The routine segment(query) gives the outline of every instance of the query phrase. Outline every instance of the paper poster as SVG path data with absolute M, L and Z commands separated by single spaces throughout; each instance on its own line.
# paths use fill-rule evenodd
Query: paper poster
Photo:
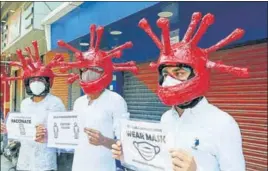
M 8 135 L 8 139 L 25 140 L 34 140 L 36 135 L 36 130 L 35 126 L 36 120 L 35 115 L 31 114 L 13 113 L 9 113 L 6 124 Z
M 136 121 L 122 120 L 121 125 L 121 140 L 123 149 L 124 159 L 124 164 L 131 169 L 138 171 L 172 171 L 172 164 L 170 154 L 168 150 L 173 144 L 171 137 L 165 129 L 163 124 L 157 123 L 153 123 Z
M 73 149 L 78 145 L 79 135 L 82 130 L 83 133 L 83 129 L 78 123 L 78 116 L 76 113 L 72 112 L 50 112 L 48 116 L 47 128 L 48 134 L 48 147 L 63 148 Z

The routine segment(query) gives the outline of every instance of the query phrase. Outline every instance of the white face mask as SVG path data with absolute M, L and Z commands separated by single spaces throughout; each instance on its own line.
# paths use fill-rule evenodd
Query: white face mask
M 39 95 L 44 92 L 45 88 L 45 84 L 43 82 L 37 81 L 33 81 L 35 82 L 30 83 L 30 88 L 34 95 Z
M 162 87 L 174 86 L 182 83 L 182 81 L 175 79 L 172 77 L 168 75 L 169 76 L 166 76 L 162 84 Z
M 95 72 L 91 70 L 86 70 L 88 71 L 83 72 L 81 76 L 82 81 L 87 82 L 93 81 L 99 79 L 101 77 L 102 73 L 103 72 L 97 73 L 99 72 Z

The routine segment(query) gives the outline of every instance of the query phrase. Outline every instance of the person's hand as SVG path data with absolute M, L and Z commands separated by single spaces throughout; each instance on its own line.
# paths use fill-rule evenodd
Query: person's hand
M 193 156 L 187 152 L 183 150 L 179 149 L 171 149 L 170 152 L 172 160 L 173 168 L 174 171 L 195 171 L 197 170 L 197 166 Z
M 111 149 L 112 153 L 112 157 L 118 160 L 120 160 L 121 156 L 123 156 L 122 147 L 121 146 L 121 142 L 119 141 L 117 141 L 115 145 L 114 143 L 112 146 L 112 151 Z
M 45 143 L 46 142 L 47 132 L 46 128 L 44 127 L 45 126 L 40 124 L 36 126 L 36 136 L 35 141 L 41 143 Z
M 1 119 L 1 134 L 6 134 L 7 133 L 6 124 L 4 122 L 3 123 Z
M 89 143 L 96 146 L 104 145 L 104 143 L 106 138 L 97 130 L 95 130 L 90 128 L 86 128 L 85 127 L 84 132 L 87 134 Z

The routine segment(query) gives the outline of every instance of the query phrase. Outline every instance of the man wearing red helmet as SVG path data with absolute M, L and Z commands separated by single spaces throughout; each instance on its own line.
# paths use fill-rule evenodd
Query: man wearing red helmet
M 199 28 L 194 36 L 193 35 L 198 23 L 201 19 L 201 13 L 194 13 L 188 29 L 182 41 L 178 43 L 171 45 L 169 35 L 169 21 L 165 18 L 160 18 L 157 22 L 158 27 L 162 29 L 163 43 L 155 36 L 146 20 L 142 18 L 139 25 L 153 40 L 161 51 L 160 56 L 157 63 L 151 63 L 150 66 L 157 70 L 159 74 L 159 83 L 157 89 L 157 93 L 161 101 L 165 104 L 173 107 L 161 116 L 161 123 L 167 125 L 174 138 L 175 145 L 170 150 L 172 161 L 174 171 L 245 171 L 245 162 L 242 149 L 242 141 L 239 127 L 233 117 L 209 103 L 204 96 L 208 89 L 209 85 L 209 67 L 222 72 L 227 72 L 239 76 L 248 76 L 247 69 L 228 66 L 208 60 L 208 54 L 243 36 L 244 31 L 238 28 L 227 37 L 210 48 L 204 49 L 197 47 L 197 44 L 208 27 L 214 20 L 214 16 L 210 14 L 205 15 L 202 20 Z M 121 153 L 121 143 L 117 141 L 112 150 L 114 158 L 120 159 Z
M 111 156 L 111 146 L 115 141 L 113 137 L 120 138 L 119 123 L 120 119 L 129 117 L 127 110 L 127 105 L 124 99 L 118 94 L 107 89 L 113 78 L 113 71 L 131 71 L 135 72 L 137 69 L 134 62 L 132 62 L 117 64 L 112 63 L 112 58 L 116 57 L 119 58 L 123 49 L 132 47 L 132 43 L 128 42 L 120 46 L 109 51 L 103 51 L 99 49 L 100 43 L 104 28 L 99 26 L 96 30 L 96 25 L 91 25 L 90 30 L 90 46 L 87 52 L 81 52 L 62 41 L 58 41 L 58 45 L 69 49 L 75 53 L 76 60 L 77 61 L 63 64 L 61 70 L 63 72 L 72 68 L 77 68 L 80 70 L 80 74 L 74 75 L 68 79 L 70 83 L 79 78 L 79 83 L 85 94 L 85 95 L 79 98 L 75 101 L 73 109 L 80 117 L 78 124 L 80 128 L 86 128 L 82 131 L 79 131 L 79 144 L 75 150 L 72 171 L 81 171 L 85 170 L 96 171 L 116 171 L 115 161 Z M 95 35 L 95 31 L 97 34 L 96 43 L 94 43 Z
M 30 58 L 24 58 L 21 50 L 17 50 L 17 54 L 21 62 L 10 62 L 9 64 L 12 66 L 17 66 L 23 69 L 23 75 L 19 77 L 8 77 L 4 74 L 1 75 L 1 81 L 11 81 L 16 80 L 23 79 L 26 91 L 27 94 L 32 97 L 27 98 L 22 101 L 20 109 L 22 114 L 36 114 L 37 123 L 36 128 L 36 136 L 35 141 L 21 140 L 21 144 L 17 166 L 16 170 L 31 171 L 48 171 L 57 170 L 57 160 L 56 149 L 52 149 L 47 147 L 46 140 L 46 121 L 48 112 L 62 111 L 66 110 L 61 99 L 49 93 L 51 86 L 52 88 L 54 77 L 56 76 L 51 69 L 56 62 L 56 58 L 47 65 L 46 66 L 42 64 L 39 55 L 37 42 L 34 40 L 33 45 L 35 50 L 35 54 L 32 54 L 30 48 L 26 48 Z M 1 133 L 7 133 L 6 127 L 4 123 L 1 123 Z

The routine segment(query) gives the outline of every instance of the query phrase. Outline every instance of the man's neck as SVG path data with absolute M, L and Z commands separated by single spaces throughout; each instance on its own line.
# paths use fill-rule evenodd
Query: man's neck
M 104 89 L 103 91 L 95 93 L 89 94 L 87 94 L 87 95 L 90 100 L 94 100 L 98 98 L 99 98 L 99 96 L 103 93 Z
M 176 111 L 177 111 L 177 112 L 179 116 L 180 118 L 184 112 L 184 109 L 182 109 L 176 106 L 174 106 Z
M 32 101 L 37 103 L 43 100 L 46 96 L 47 95 L 43 96 L 33 96 L 32 100 L 34 100 Z

